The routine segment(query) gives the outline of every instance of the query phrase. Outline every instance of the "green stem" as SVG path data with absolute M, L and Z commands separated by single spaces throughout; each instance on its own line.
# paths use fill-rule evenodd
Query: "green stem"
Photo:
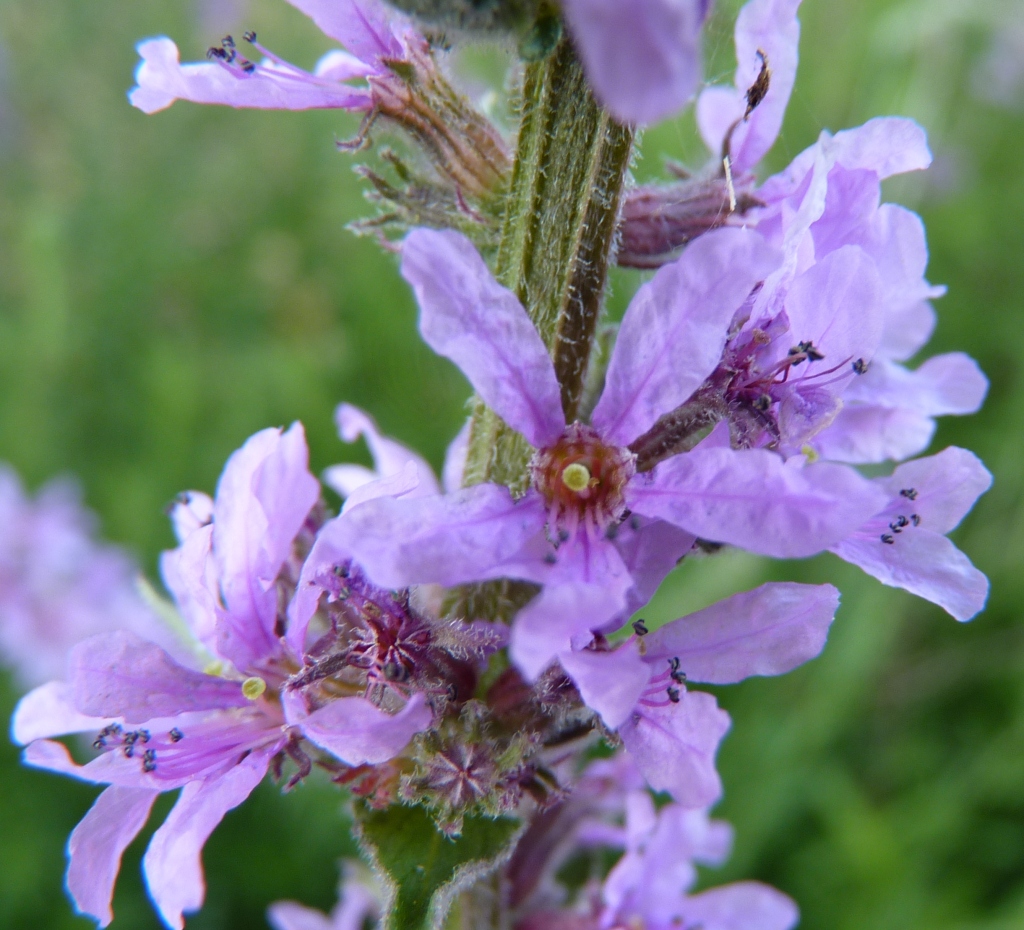
M 518 295 L 550 351 L 561 388 L 563 409 L 568 423 L 576 418 L 586 380 L 587 368 L 614 249 L 620 199 L 632 151 L 633 130 L 616 123 L 594 100 L 569 41 L 562 41 L 546 59 L 526 66 L 522 96 L 520 131 L 495 270 L 499 281 Z M 478 399 L 474 410 L 464 480 L 466 485 L 489 481 L 504 484 L 518 494 L 529 487 L 528 465 L 534 449 Z M 534 594 L 534 586 L 506 581 L 464 587 L 452 595 L 447 606 L 452 614 L 468 617 L 506 620 Z
M 561 387 L 563 406 L 568 422 L 575 418 L 585 382 L 587 364 L 603 297 L 614 241 L 621 194 L 632 150 L 633 130 L 618 124 L 594 101 L 570 44 L 564 40 L 546 60 L 526 66 L 523 91 L 521 129 L 496 266 L 498 280 L 518 295 L 551 352 Z M 518 492 L 526 489 L 527 467 L 532 452 L 528 443 L 479 402 L 474 415 L 464 483 L 501 482 Z

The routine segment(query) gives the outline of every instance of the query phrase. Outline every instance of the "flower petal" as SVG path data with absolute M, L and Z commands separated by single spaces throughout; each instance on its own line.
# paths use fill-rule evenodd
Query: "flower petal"
M 714 697 L 706 693 L 682 691 L 679 702 L 653 708 L 641 706 L 618 730 L 626 749 L 654 791 L 668 791 L 679 804 L 693 808 L 711 806 L 721 795 L 722 787 L 714 762 L 716 751 L 730 724 L 729 716 L 718 707 Z
M 402 44 L 392 27 L 392 22 L 400 19 L 375 0 L 287 0 L 290 4 L 310 18 L 324 34 L 338 42 L 364 62 L 373 64 L 380 58 L 403 59 L 404 55 Z
M 38 687 L 21 698 L 16 707 L 11 721 L 11 738 L 16 744 L 26 745 L 35 740 L 80 732 L 99 731 L 109 722 L 109 718 L 91 716 L 81 713 L 75 705 L 71 687 L 64 682 L 54 681 Z
M 912 533 L 904 533 L 891 545 L 882 544 L 878 534 L 856 534 L 830 550 L 846 561 L 856 565 L 887 586 L 899 587 L 940 606 L 960 622 L 968 621 L 985 608 L 989 587 L 988 580 L 950 540 L 941 534 L 919 530 Z
M 84 713 L 97 717 L 119 717 L 132 724 L 140 724 L 155 718 L 173 716 L 183 712 L 247 706 L 250 702 L 244 697 L 239 683 L 188 669 L 175 662 L 163 649 L 127 631 L 96 635 L 77 645 L 69 657 L 70 678 L 76 706 Z
M 799 921 L 799 910 L 792 900 L 772 887 L 756 882 L 739 882 L 710 889 L 688 898 L 685 907 L 685 919 L 687 923 L 708 930 L 792 930 Z
M 759 52 L 765 56 L 770 72 L 769 91 L 745 121 L 739 122 L 732 134 L 730 152 L 734 172 L 753 169 L 772 146 L 778 136 L 796 77 L 800 28 L 797 13 L 801 0 L 752 0 L 741 9 L 736 21 L 735 36 L 737 67 L 733 88 L 712 87 L 702 93 L 697 101 L 696 114 L 701 136 L 714 154 L 721 153 L 726 134 L 731 126 L 743 118 L 747 106 L 746 93 L 755 83 L 761 71 Z
M 604 391 L 594 411 L 591 421 L 609 443 L 626 445 L 649 429 L 655 421 L 687 400 L 719 363 L 731 318 L 753 289 L 778 263 L 778 255 L 756 232 L 730 228 L 710 232 L 693 241 L 678 260 L 661 268 L 652 280 L 640 289 L 626 312 L 608 367 Z
M 419 494 L 424 495 L 440 493 L 440 489 L 431 467 L 421 456 L 402 444 L 382 434 L 373 419 L 363 411 L 351 404 L 341 403 L 336 410 L 335 419 L 341 439 L 348 443 L 353 443 L 361 437 L 365 439 L 374 461 L 376 477 L 387 477 L 401 473 L 410 461 L 414 463 L 419 480 Z M 352 493 L 353 488 L 343 492 L 346 496 Z
M 792 583 L 769 583 L 749 592 L 740 593 L 666 625 L 644 637 L 645 659 L 649 664 L 678 658 L 679 668 L 691 681 L 730 685 L 753 675 L 780 675 L 817 656 L 822 650 L 839 602 L 839 592 L 831 585 L 807 585 Z
M 633 0 L 629 4 L 617 0 L 563 0 L 563 14 L 596 97 L 620 122 L 646 124 L 668 117 L 683 107 L 695 91 L 700 74 L 699 34 L 709 4 L 704 0 Z
M 111 786 L 102 792 L 83 819 L 71 833 L 68 844 L 69 866 L 67 876 L 67 888 L 79 912 L 94 918 L 102 928 L 108 926 L 113 919 L 111 904 L 115 884 L 124 851 L 144 827 L 159 792 L 144 788 L 130 788 Z
M 402 275 L 414 289 L 420 308 L 420 332 L 433 349 L 459 366 L 484 401 L 537 448 L 553 443 L 566 427 L 559 388 L 552 362 L 544 343 L 517 297 L 497 282 L 471 242 L 458 232 L 415 229 L 407 237 L 403 246 Z
M 293 692 L 285 692 L 286 716 L 291 724 L 299 727 L 308 739 L 349 765 L 378 764 L 393 758 L 405 747 L 415 734 L 431 726 L 433 715 L 422 693 L 416 692 L 399 712 L 391 715 L 362 698 L 354 697 L 333 700 L 314 712 L 308 713 L 302 696 Z
M 326 915 L 316 910 L 291 901 L 283 901 L 275 903 L 268 908 L 267 916 L 268 922 L 274 930 L 336 930 L 334 922 Z
M 644 516 L 662 518 L 705 539 L 732 544 L 756 553 L 781 558 L 802 558 L 818 553 L 844 538 L 885 507 L 887 494 L 846 465 L 816 464 L 803 467 L 765 450 L 738 450 L 700 447 L 662 462 L 649 476 L 634 478 L 627 489 L 627 505 Z
M 223 774 L 187 783 L 167 818 L 154 835 L 144 856 L 143 866 L 149 893 L 164 921 L 175 930 L 184 930 L 184 911 L 193 912 L 201 907 L 205 894 L 205 884 L 201 859 L 202 847 L 227 812 L 244 801 L 264 777 L 276 747 L 253 751 Z
M 148 114 L 163 110 L 179 99 L 205 104 L 220 104 L 240 108 L 299 110 L 318 108 L 337 108 L 352 111 L 364 111 L 370 108 L 369 92 L 365 89 L 316 79 L 298 80 L 294 76 L 300 69 L 287 72 L 272 63 L 261 64 L 251 73 L 240 75 L 216 62 L 180 63 L 178 47 L 166 36 L 140 42 L 137 49 L 142 60 L 135 73 L 136 86 L 128 94 L 132 105 Z
M 576 685 L 585 703 L 599 714 L 609 728 L 614 729 L 623 724 L 631 715 L 651 675 L 650 666 L 640 658 L 634 643 L 628 643 L 610 652 L 600 652 L 584 649 L 559 653 L 559 662 Z
M 526 544 L 538 538 L 542 541 L 546 516 L 541 498 L 533 493 L 516 502 L 506 487 L 482 483 L 451 495 L 403 500 L 381 497 L 355 507 L 330 523 L 330 537 L 341 550 L 349 552 L 376 585 L 396 589 L 415 584 L 439 584 L 447 586 L 505 576 L 531 578 L 534 573 L 519 563 Z

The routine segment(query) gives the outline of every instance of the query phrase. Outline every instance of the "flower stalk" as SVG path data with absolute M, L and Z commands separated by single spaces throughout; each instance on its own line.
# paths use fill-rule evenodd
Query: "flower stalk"
M 624 182 L 632 151 L 633 129 L 618 124 L 594 99 L 569 41 L 563 41 L 547 59 L 526 66 L 522 92 L 520 132 L 495 271 L 497 279 L 520 298 L 554 359 L 567 420 L 575 417 L 586 379 L 586 371 L 616 239 L 616 228 Z M 500 482 L 517 491 L 526 487 L 530 448 L 523 438 L 502 423 L 496 414 L 478 401 L 474 414 L 464 482 L 468 485 L 490 480 Z

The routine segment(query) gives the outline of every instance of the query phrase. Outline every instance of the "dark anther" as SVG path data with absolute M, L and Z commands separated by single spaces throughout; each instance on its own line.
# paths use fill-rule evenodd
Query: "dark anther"
M 250 43 L 254 43 L 257 39 L 257 35 L 255 31 L 249 31 L 243 32 L 243 38 L 246 42 Z
M 632 623 L 632 627 L 636 635 L 641 637 L 648 634 L 649 630 L 644 620 L 642 619 L 638 619 Z
M 758 49 L 756 54 L 760 62 L 760 69 L 756 79 L 746 92 L 746 100 L 747 104 L 744 119 L 763 101 L 769 90 L 771 74 L 768 58 L 762 50 Z
M 174 744 L 180 741 L 184 738 L 184 734 L 176 727 L 170 730 L 168 735 L 170 739 Z
M 206 55 L 208 59 L 215 59 L 228 60 L 228 53 L 222 48 L 214 46 L 207 49 Z
M 679 684 L 685 684 L 687 680 L 686 673 L 680 670 L 680 660 L 678 657 L 669 658 L 670 672 L 670 676 L 672 680 Z
M 556 556 L 553 552 L 549 552 L 544 555 L 543 560 L 546 564 L 551 565 L 556 564 L 557 560 Z
M 559 542 L 563 543 L 569 540 L 570 536 L 569 532 L 564 529 L 560 529 L 558 533 Z
M 899 492 L 901 496 L 906 498 L 912 501 L 917 499 L 918 493 L 916 489 L 912 488 L 903 489 Z
M 895 521 L 890 522 L 889 527 L 892 532 L 897 534 L 901 532 L 903 528 L 909 525 L 910 522 L 906 516 L 900 515 Z
M 676 688 L 670 685 L 667 689 L 667 693 L 669 700 L 673 703 L 680 703 L 680 691 Z
M 767 394 L 761 394 L 754 402 L 753 407 L 761 412 L 766 412 L 770 409 L 772 402 L 771 396 Z
M 256 68 L 255 64 L 251 62 L 246 60 L 241 65 L 242 70 L 246 73 L 250 74 L 254 72 Z
M 225 49 L 232 49 L 236 47 L 235 41 L 231 35 L 229 34 L 222 39 L 221 44 Z
M 816 349 L 811 341 L 801 341 L 798 345 L 792 348 L 788 352 L 788 356 L 804 356 L 793 361 L 794 366 L 801 364 L 806 359 L 812 361 L 821 361 L 825 356 Z
M 151 735 L 149 731 L 145 729 L 141 729 L 137 731 L 137 736 L 138 740 L 144 744 L 149 742 Z
M 863 358 L 859 358 L 852 363 L 853 371 L 858 375 L 862 375 L 866 373 L 869 367 Z
M 156 754 L 155 750 L 149 749 L 143 755 L 143 759 L 142 768 L 143 772 L 149 773 L 155 771 L 156 767 Z
M 883 543 L 891 545 L 894 544 L 895 540 L 893 536 L 889 534 L 882 534 L 880 538 Z
M 398 682 L 403 682 L 407 680 L 409 676 L 409 670 L 403 664 L 396 662 L 390 662 L 385 665 L 383 670 L 385 678 L 389 681 Z
M 630 519 L 630 526 L 633 531 L 639 531 L 641 524 L 639 517 L 634 515 Z
M 619 529 L 618 524 L 612 523 L 606 528 L 605 535 L 606 539 L 610 540 L 614 540 L 618 535 Z
M 921 519 L 917 513 L 911 515 L 910 520 L 912 524 L 916 527 L 920 525 Z
M 92 747 L 97 750 L 101 750 L 107 747 L 106 746 L 105 739 L 101 736 L 92 742 Z

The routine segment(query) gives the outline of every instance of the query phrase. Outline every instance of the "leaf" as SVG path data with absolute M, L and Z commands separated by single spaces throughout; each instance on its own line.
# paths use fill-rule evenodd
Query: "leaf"
M 361 846 L 388 888 L 389 896 L 384 924 L 385 930 L 439 930 L 456 895 L 495 870 L 511 855 L 523 826 L 518 820 L 507 818 L 493 819 L 479 815 L 465 817 L 461 836 L 450 838 L 439 831 L 431 817 L 423 808 L 397 805 L 378 812 L 359 801 L 356 806 L 356 834 Z

